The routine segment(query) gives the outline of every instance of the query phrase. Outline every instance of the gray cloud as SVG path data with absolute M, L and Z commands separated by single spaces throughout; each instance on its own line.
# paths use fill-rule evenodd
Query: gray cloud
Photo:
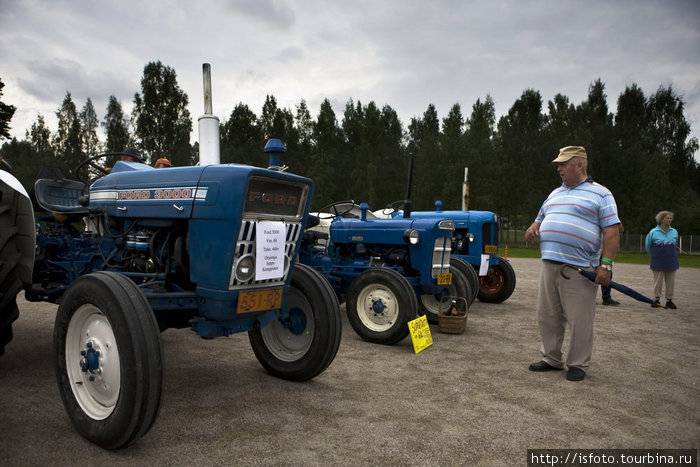
M 288 5 L 288 3 L 281 0 L 234 0 L 229 3 L 229 7 L 235 12 L 243 14 L 266 23 L 268 27 L 281 28 L 287 30 L 295 23 L 295 13 Z
M 669 84 L 686 99 L 686 113 L 697 135 L 700 115 L 700 1 L 619 0 L 578 2 L 550 0 L 432 1 L 406 0 L 335 2 L 308 0 L 296 3 L 279 0 L 202 0 L 196 3 L 180 0 L 93 2 L 3 0 L 0 21 L 0 54 L 3 58 L 4 101 L 19 107 L 11 126 L 20 137 L 37 111 L 55 111 L 69 90 L 79 106 L 90 96 L 99 113 L 112 93 L 129 109 L 133 94 L 139 91 L 144 64 L 157 59 L 177 70 L 179 84 L 189 97 L 192 116 L 201 113 L 201 62 L 212 63 L 215 111 L 223 118 L 241 101 L 258 113 L 267 94 L 275 95 L 280 105 L 291 108 L 304 98 L 314 113 L 324 98 L 329 98 L 340 119 L 347 99 L 393 106 L 405 124 L 433 103 L 443 118 L 453 104 L 460 103 L 466 116 L 477 99 L 491 95 L 501 116 L 527 88 L 539 90 L 545 102 L 561 92 L 576 104 L 586 99 L 589 85 L 599 77 L 606 85 L 610 110 L 614 111 L 618 95 L 635 82 L 648 95 Z

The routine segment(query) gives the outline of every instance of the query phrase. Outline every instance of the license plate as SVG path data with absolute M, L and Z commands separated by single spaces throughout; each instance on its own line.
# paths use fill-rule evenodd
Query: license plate
M 488 254 L 497 254 L 498 252 L 498 246 L 496 245 L 485 245 L 484 250 L 485 253 Z
M 260 290 L 244 291 L 239 294 L 237 308 L 237 313 L 247 313 L 268 310 L 281 308 L 282 304 L 282 288 L 275 288 L 271 289 L 264 289 Z
M 452 273 L 439 273 L 438 275 L 437 282 L 438 280 L 438 285 L 451 285 L 452 283 Z

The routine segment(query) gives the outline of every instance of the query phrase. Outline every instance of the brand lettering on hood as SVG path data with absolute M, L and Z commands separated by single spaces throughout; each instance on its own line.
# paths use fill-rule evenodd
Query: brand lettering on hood
M 286 193 L 276 193 L 256 191 L 250 191 L 248 197 L 248 202 L 259 202 L 265 204 L 292 206 L 299 206 L 299 200 L 298 196 L 285 194 Z

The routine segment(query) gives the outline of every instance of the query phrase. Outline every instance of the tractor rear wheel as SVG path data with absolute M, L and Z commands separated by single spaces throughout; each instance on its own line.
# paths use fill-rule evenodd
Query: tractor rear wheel
M 325 370 L 334 359 L 340 344 L 342 328 L 340 309 L 336 294 L 324 277 L 308 266 L 297 263 L 292 274 L 289 292 L 286 297 L 287 314 L 284 318 L 276 320 L 262 328 L 251 330 L 248 334 L 251 346 L 258 360 L 269 373 L 277 377 L 294 381 L 306 381 L 316 376 Z
M 438 324 L 438 314 L 440 310 L 440 305 L 443 298 L 448 296 L 461 297 L 470 304 L 471 296 L 474 295 L 472 291 L 470 282 L 461 269 L 456 268 L 451 265 L 452 279 L 452 284 L 444 287 L 442 292 L 434 295 L 426 294 L 419 296 L 420 312 L 425 315 L 429 323 L 434 324 Z M 458 300 L 456 306 L 459 312 L 465 311 L 465 302 Z
M 5 347 L 13 338 L 12 323 L 20 316 L 16 303 L 16 296 L 22 288 L 22 284 L 18 277 L 16 268 L 21 255 L 17 249 L 16 241 L 18 229 L 15 224 L 17 199 L 20 195 L 11 191 L 1 191 L 0 196 L 0 326 L 0 356 L 4 355 Z
M 150 429 L 159 411 L 162 388 L 162 350 L 158 325 L 147 300 L 133 282 L 120 274 L 102 271 L 85 275 L 74 281 L 63 297 L 57 313 L 54 331 L 54 349 L 56 373 L 60 393 L 68 415 L 78 432 L 88 440 L 106 449 L 113 449 L 125 446 L 139 439 Z
M 490 303 L 501 303 L 510 297 L 515 289 L 516 281 L 516 276 L 514 270 L 508 261 L 500 257 L 497 265 L 490 266 L 486 276 L 479 276 L 479 292 L 477 297 L 480 301 Z
M 347 294 L 346 307 L 348 319 L 355 332 L 363 339 L 370 342 L 388 345 L 392 345 L 404 339 L 409 333 L 408 322 L 417 317 L 418 307 L 417 299 L 413 288 L 403 276 L 394 270 L 383 268 L 366 270 L 352 282 Z

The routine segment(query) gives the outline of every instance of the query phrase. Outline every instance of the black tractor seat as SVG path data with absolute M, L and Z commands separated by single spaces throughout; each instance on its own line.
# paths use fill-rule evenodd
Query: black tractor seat
M 64 179 L 40 179 L 35 182 L 34 190 L 37 203 L 47 211 L 59 213 L 74 214 L 88 214 L 88 207 L 80 204 L 80 198 L 83 194 L 85 186 L 82 182 Z

